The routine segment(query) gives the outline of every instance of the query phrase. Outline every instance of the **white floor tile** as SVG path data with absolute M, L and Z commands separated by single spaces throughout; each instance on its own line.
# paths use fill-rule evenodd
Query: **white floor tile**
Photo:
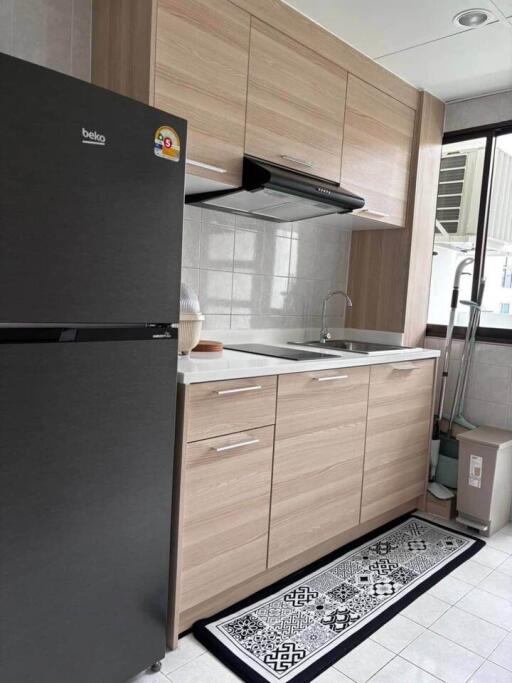
M 481 564 L 494 569 L 501 565 L 510 557 L 507 553 L 498 550 L 487 544 L 471 559 L 476 563 Z
M 499 565 L 499 571 L 506 574 L 510 576 L 512 576 L 512 557 L 509 557 L 506 561 Z
M 426 631 L 403 651 L 401 656 L 444 681 L 448 683 L 464 683 L 477 670 L 484 660 L 474 653 L 430 631 Z
M 503 533 L 508 535 L 512 535 L 512 522 L 511 522 L 506 525 L 506 526 L 501 529 L 500 528 L 500 533 Z
M 448 575 L 428 591 L 429 594 L 449 604 L 454 604 L 457 602 L 473 588 L 470 584 L 452 576 L 453 575 Z
M 367 639 L 361 644 L 352 650 L 334 665 L 335 668 L 343 673 L 357 683 L 365 683 L 378 671 L 393 658 L 394 654 L 386 648 L 371 640 Z
M 162 662 L 162 672 L 165 674 L 169 673 L 177 669 L 191 661 L 206 651 L 204 647 L 190 634 L 180 639 L 176 650 L 167 652 L 166 656 Z
M 512 683 L 512 673 L 488 661 L 486 661 L 470 679 L 470 683 Z
M 468 560 L 454 570 L 451 574 L 453 577 L 475 586 L 479 584 L 484 579 L 493 571 L 492 568 L 487 567 L 471 560 Z
M 509 634 L 500 644 L 492 654 L 489 658 L 491 661 L 507 669 L 512 672 L 512 634 Z
M 461 610 L 456 607 L 453 607 L 443 615 L 432 625 L 430 630 L 484 657 L 488 657 L 507 634 L 506 630 Z
M 450 605 L 434 596 L 428 592 L 417 599 L 402 611 L 402 615 L 428 628 L 432 624 L 445 612 L 449 609 Z
M 167 679 L 175 683 L 237 683 L 241 680 L 212 655 L 208 651 L 187 664 L 167 675 Z
M 512 604 L 508 601 L 502 598 L 497 597 L 479 588 L 474 588 L 457 603 L 457 607 L 474 615 L 508 630 L 512 630 Z
M 425 671 L 417 667 L 413 664 L 399 657 L 395 657 L 381 670 L 371 678 L 370 683 L 436 683 L 440 680 L 434 677 Z
M 490 546 L 508 554 L 512 554 L 512 537 L 509 533 L 505 533 L 502 531 L 500 531 L 488 538 L 486 543 Z
M 342 673 L 334 668 L 332 667 L 326 671 L 316 678 L 314 679 L 315 683 L 353 683 L 352 679 L 350 679 Z
M 482 581 L 479 586 L 481 589 L 512 602 L 512 576 L 501 572 L 500 573 L 499 569 L 494 571 Z
M 376 641 L 381 645 L 398 654 L 402 650 L 416 638 L 425 630 L 423 626 L 400 614 L 398 614 L 372 635 L 371 639 Z

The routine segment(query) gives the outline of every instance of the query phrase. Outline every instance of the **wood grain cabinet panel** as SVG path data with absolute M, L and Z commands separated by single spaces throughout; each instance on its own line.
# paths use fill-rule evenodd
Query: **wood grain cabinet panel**
M 425 490 L 431 419 L 432 393 L 435 361 L 430 360 L 394 363 L 373 366 L 370 371 L 370 382 L 361 517 L 362 523 L 422 494 Z
M 186 445 L 185 461 L 181 575 L 181 611 L 186 610 L 227 589 L 231 588 L 266 569 L 274 427 L 270 426 Z
M 339 182 L 347 74 L 345 70 L 273 28 L 253 18 L 251 24 L 250 59 L 248 85 L 245 150 L 247 154 L 306 173 Z
M 225 169 L 225 174 L 188 164 L 187 172 L 234 185 L 240 185 L 244 143 L 250 16 L 227 0 L 158 0 L 156 24 L 156 40 L 154 106 L 188 119 L 188 140 L 187 159 Z
M 367 214 L 371 218 L 400 227 L 405 226 L 411 159 L 415 122 L 415 111 L 382 91 L 350 74 L 348 80 L 342 161 L 341 184 L 366 199 L 364 211 L 373 211 L 384 215 L 380 216 Z
M 189 416 L 186 441 L 190 442 L 221 435 L 274 424 L 275 420 L 276 390 L 276 376 L 266 376 L 232 380 L 227 380 L 194 384 L 190 387 L 189 406 Z
M 329 371 L 283 375 L 279 376 L 270 529 L 268 566 L 272 567 L 329 539 L 358 524 L 360 508 L 368 387 L 368 368 L 343 368 Z

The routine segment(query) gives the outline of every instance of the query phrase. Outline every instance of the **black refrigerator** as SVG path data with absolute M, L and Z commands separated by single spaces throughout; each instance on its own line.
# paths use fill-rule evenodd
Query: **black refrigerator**
M 0 679 L 4 683 L 121 683 L 161 659 L 165 652 L 177 353 L 186 123 L 182 119 L 97 87 L 5 55 L 0 55 Z

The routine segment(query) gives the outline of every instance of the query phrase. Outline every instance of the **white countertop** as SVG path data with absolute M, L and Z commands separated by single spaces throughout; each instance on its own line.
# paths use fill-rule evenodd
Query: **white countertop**
M 284 344 L 272 344 L 272 346 L 316 351 L 332 355 L 332 360 L 324 358 L 318 360 L 296 361 L 228 350 L 224 350 L 221 354 L 192 354 L 187 357 L 180 357 L 178 361 L 178 382 L 183 384 L 281 374 L 323 370 L 331 368 L 335 368 L 359 366 L 433 358 L 438 357 L 440 352 L 434 349 L 413 349 L 405 351 L 389 352 L 380 352 L 374 355 L 367 355 L 334 351 L 295 345 L 291 347 Z

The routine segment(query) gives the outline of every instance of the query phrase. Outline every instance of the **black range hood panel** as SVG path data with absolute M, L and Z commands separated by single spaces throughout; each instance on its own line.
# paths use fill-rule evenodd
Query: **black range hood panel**
M 348 213 L 364 206 L 364 200 L 335 184 L 245 156 L 244 161 L 242 187 L 187 195 L 186 203 L 212 209 L 278 222 L 298 221 L 336 213 Z

